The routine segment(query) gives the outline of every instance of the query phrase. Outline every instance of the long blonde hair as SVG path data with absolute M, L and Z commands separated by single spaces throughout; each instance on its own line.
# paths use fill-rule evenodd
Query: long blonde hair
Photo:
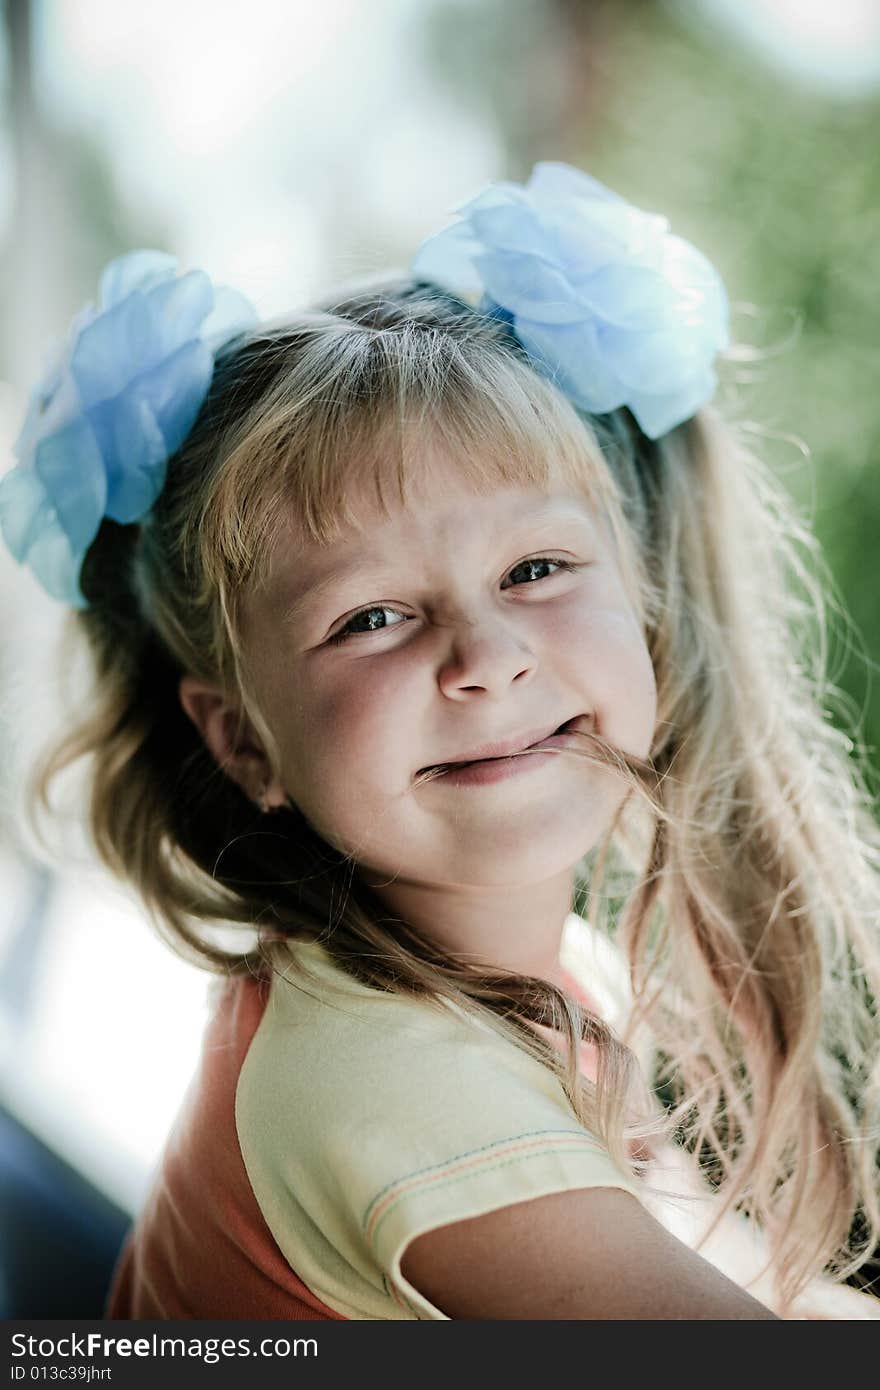
M 860 760 L 826 716 L 825 577 L 815 540 L 739 428 L 709 406 L 656 442 L 643 435 L 626 408 L 589 420 L 531 366 L 507 325 L 436 289 L 395 276 L 349 287 L 311 310 L 253 331 L 221 352 L 209 395 L 148 520 L 133 528 L 105 521 L 87 557 L 82 582 L 92 607 L 70 615 L 70 641 L 87 643 L 95 676 L 89 704 L 74 728 L 47 749 L 31 779 L 29 809 L 37 833 L 57 773 L 87 758 L 90 833 L 105 864 L 138 890 L 160 932 L 181 952 L 218 971 L 272 968 L 287 938 L 320 939 L 346 971 L 379 988 L 416 994 L 432 1007 L 455 1004 L 555 1071 L 577 1118 L 600 1135 L 621 1167 L 643 1171 L 625 1141 L 665 1131 L 696 1154 L 727 1208 L 735 1205 L 765 1229 L 784 1296 L 791 1299 L 823 1268 L 844 1279 L 865 1266 L 880 1234 L 878 1202 L 880 841 Z M 478 967 L 441 949 L 405 922 L 390 918 L 357 874 L 356 861 L 323 841 L 294 807 L 265 818 L 214 762 L 179 703 L 179 677 L 189 671 L 236 694 L 277 765 L 277 750 L 252 690 L 242 636 L 242 598 L 265 580 L 272 541 L 291 508 L 315 540 L 327 543 L 352 517 L 345 497 L 352 477 L 374 480 L 381 504 L 390 481 L 403 499 L 421 432 L 436 429 L 478 489 L 564 478 L 590 498 L 610 530 L 653 659 L 659 716 L 649 760 L 641 763 L 590 733 L 563 755 L 591 758 L 615 769 L 628 787 L 615 821 L 577 868 L 576 885 L 598 928 L 614 935 L 629 964 L 635 1004 L 624 1038 L 548 981 Z M 600 1063 L 595 1087 L 578 1072 L 578 1040 L 595 1042 Z M 568 1044 L 563 1056 L 528 1024 L 557 1028 Z M 633 1049 L 641 1038 L 654 1073 L 643 1075 Z M 660 1120 L 650 1090 L 665 1100 Z

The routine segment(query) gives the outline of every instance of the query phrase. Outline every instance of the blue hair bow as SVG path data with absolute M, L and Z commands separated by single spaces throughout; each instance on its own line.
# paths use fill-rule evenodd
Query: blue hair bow
M 666 218 L 642 212 L 581 171 L 558 161 L 536 164 L 526 186 L 508 182 L 493 183 L 456 210 L 462 220 L 424 240 L 409 267 L 413 275 L 463 298 L 482 296 L 478 308 L 507 320 L 537 368 L 556 382 L 576 406 L 593 414 L 628 406 L 645 434 L 654 439 L 690 417 L 715 391 L 714 357 L 729 346 L 728 304 L 723 284 L 715 269 L 693 245 L 670 233 Z
M 245 297 L 227 287 L 214 287 L 206 273 L 198 269 L 178 276 L 176 258 L 158 251 L 136 250 L 110 262 L 101 275 L 98 307 L 90 303 L 75 315 L 66 338 L 31 396 L 23 427 L 12 449 L 20 463 L 0 480 L 0 529 L 15 559 L 30 566 L 47 593 L 80 609 L 89 606 L 78 583 L 83 560 L 104 516 L 123 524 L 139 521 L 149 511 L 164 485 L 167 461 L 189 433 L 211 383 L 215 354 L 225 342 L 257 321 L 256 311 Z

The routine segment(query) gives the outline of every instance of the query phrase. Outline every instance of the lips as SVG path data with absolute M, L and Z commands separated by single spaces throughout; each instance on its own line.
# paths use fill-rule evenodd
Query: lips
M 495 761 L 515 753 L 522 752 L 557 735 L 567 732 L 576 724 L 580 716 L 573 716 L 560 725 L 527 732 L 523 735 L 495 744 L 491 744 L 472 750 L 469 754 L 419 769 L 419 773 L 440 768 L 461 767 L 481 762 Z

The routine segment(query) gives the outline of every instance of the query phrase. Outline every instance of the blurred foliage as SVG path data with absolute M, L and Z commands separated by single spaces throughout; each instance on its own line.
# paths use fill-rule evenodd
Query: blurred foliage
M 828 676 L 842 689 L 842 707 L 828 712 L 865 743 L 876 770 L 880 763 L 880 689 L 874 675 L 880 660 L 880 569 L 874 557 L 880 518 L 880 165 L 876 157 L 880 96 L 849 102 L 798 85 L 699 16 L 699 6 L 674 7 L 645 0 L 545 0 L 454 0 L 436 5 L 425 31 L 433 71 L 446 78 L 459 99 L 493 118 L 508 148 L 509 177 L 525 179 L 535 159 L 562 159 L 584 168 L 637 205 L 666 213 L 674 229 L 703 249 L 722 274 L 733 302 L 735 341 L 756 346 L 755 360 L 725 377 L 722 404 L 757 429 L 756 445 L 781 476 L 818 536 L 842 603 L 855 622 L 852 632 L 832 612 Z

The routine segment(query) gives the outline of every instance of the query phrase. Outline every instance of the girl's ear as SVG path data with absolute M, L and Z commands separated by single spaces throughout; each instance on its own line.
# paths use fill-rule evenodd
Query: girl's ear
M 273 774 L 269 760 L 254 728 L 245 713 L 243 721 L 241 706 L 230 701 L 221 689 L 191 675 L 184 675 L 179 682 L 179 695 L 182 707 L 197 728 L 204 742 L 221 769 L 236 782 L 253 801 L 265 808 L 285 805 L 287 794 L 280 780 Z

